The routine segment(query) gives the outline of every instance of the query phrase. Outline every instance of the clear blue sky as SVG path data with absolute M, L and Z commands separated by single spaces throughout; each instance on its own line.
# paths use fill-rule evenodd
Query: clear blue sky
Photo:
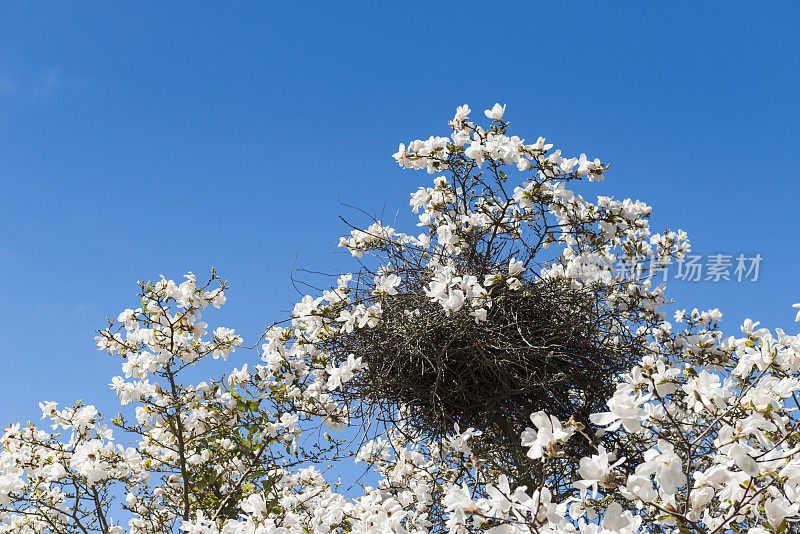
M 791 303 L 799 301 L 798 177 L 800 54 L 800 9 L 795 2 L 744 3 L 558 2 L 460 2 L 409 3 L 139 2 L 126 7 L 116 2 L 4 2 L 0 10 L 0 341 L 0 424 L 38 416 L 37 401 L 47 399 L 67 403 L 82 397 L 111 412 L 117 405 L 106 385 L 120 364 L 94 349 L 93 330 L 126 307 L 136 306 L 136 280 L 194 272 L 203 277 L 213 267 L 230 280 L 229 305 L 208 319 L 239 329 L 251 342 L 297 298 L 287 278 L 295 255 L 309 269 L 330 270 L 348 263 L 334 252 L 337 239 L 346 230 L 337 217 L 352 214 L 340 201 L 387 214 L 407 210 L 408 193 L 432 179 L 426 174 L 399 170 L 390 157 L 399 142 L 446 132 L 456 106 L 467 102 L 477 114 L 497 101 L 508 104 L 507 116 L 516 132 L 530 139 L 542 135 L 572 154 L 586 153 L 614 164 L 605 182 L 583 192 L 639 198 L 654 206 L 654 226 L 687 229 L 698 253 L 761 254 L 764 258 L 758 283 L 672 283 L 670 291 L 684 307 L 721 307 L 732 332 L 745 317 L 793 330 Z M 253 361 L 256 355 L 241 352 L 235 362 Z

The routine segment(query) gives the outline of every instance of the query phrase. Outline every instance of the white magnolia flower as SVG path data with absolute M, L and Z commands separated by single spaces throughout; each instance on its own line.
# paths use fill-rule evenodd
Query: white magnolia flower
M 512 257 L 509 261 L 508 270 L 508 274 L 513 277 L 515 277 L 521 274 L 525 271 L 524 262 L 522 261 L 517 261 Z
M 499 121 L 502 120 L 505 110 L 506 106 L 504 105 L 501 106 L 499 103 L 496 103 L 491 110 L 485 110 L 484 113 L 488 118 Z

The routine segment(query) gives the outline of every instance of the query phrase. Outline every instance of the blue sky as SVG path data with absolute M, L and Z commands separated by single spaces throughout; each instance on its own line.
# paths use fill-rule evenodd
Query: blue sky
M 516 133 L 530 139 L 542 135 L 570 154 L 584 153 L 613 164 L 605 183 L 586 187 L 583 193 L 639 198 L 654 207 L 654 226 L 686 229 L 698 254 L 761 254 L 764 258 L 757 283 L 671 283 L 669 290 L 682 307 L 721 307 L 731 334 L 745 317 L 793 330 L 791 303 L 799 302 L 797 217 L 800 192 L 797 183 L 800 66 L 797 3 L 691 3 L 687 2 L 411 3 L 208 3 L 51 3 L 5 2 L 0 9 L 0 348 L 0 415 L 4 423 L 38 417 L 37 401 L 85 399 L 112 413 L 117 406 L 107 385 L 120 364 L 94 349 L 93 331 L 124 308 L 136 306 L 136 280 L 180 276 L 189 269 L 203 277 L 214 267 L 232 283 L 227 308 L 209 315 L 209 323 L 233 326 L 252 342 L 298 298 L 288 279 L 293 260 L 314 271 L 347 268 L 347 257 L 335 254 L 337 238 L 347 231 L 338 217 L 356 215 L 344 203 L 387 214 L 406 213 L 408 194 L 433 177 L 399 169 L 390 158 L 400 141 L 445 134 L 456 105 L 468 103 L 477 114 L 497 101 L 508 104 L 506 115 Z M 239 352 L 235 364 L 256 359 L 255 353 Z

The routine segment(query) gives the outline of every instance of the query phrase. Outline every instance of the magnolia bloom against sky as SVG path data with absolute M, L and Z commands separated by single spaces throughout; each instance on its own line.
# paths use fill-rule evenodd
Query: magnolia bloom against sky
M 169 532 L 208 533 L 481 531 L 503 533 L 765 532 L 784 532 L 800 510 L 800 440 L 795 395 L 800 386 L 800 337 L 747 321 L 735 337 L 718 331 L 719 310 L 682 312 L 669 319 L 664 315 L 665 287 L 651 283 L 650 269 L 682 257 L 690 248 L 684 232 L 651 233 L 647 220 L 651 208 L 641 202 L 598 196 L 593 203 L 583 197 L 605 177 L 606 165 L 585 155 L 566 157 L 540 137 L 533 144 L 506 132 L 505 107 L 497 104 L 483 113 L 491 122 L 486 128 L 469 121 L 470 107 L 460 106 L 451 122 L 452 134 L 403 144 L 393 158 L 403 167 L 435 174 L 433 185 L 412 193 L 410 206 L 419 219 L 420 234 L 407 234 L 378 222 L 342 238 L 339 244 L 366 263 L 376 262 L 369 279 L 344 273 L 330 289 L 298 301 L 288 324 L 276 324 L 263 335 L 260 361 L 244 363 L 221 378 L 184 384 L 185 370 L 209 359 L 226 358 L 245 342 L 231 328 L 208 326 L 206 310 L 223 306 L 227 284 L 215 275 L 202 284 L 191 273 L 180 283 L 165 279 L 141 284 L 141 306 L 123 311 L 98 337 L 98 347 L 121 359 L 123 372 L 111 382 L 125 412 L 111 423 L 90 406 L 41 403 L 43 423 L 9 426 L 3 434 L 0 458 L 0 532 Z M 384 251 L 415 250 L 429 278 L 424 293 L 443 315 L 464 314 L 477 323 L 486 322 L 498 286 L 516 292 L 531 278 L 565 280 L 575 288 L 606 287 L 603 305 L 648 324 L 646 354 L 621 379 L 605 411 L 591 415 L 592 428 L 540 412 L 530 414 L 531 425 L 518 438 L 530 459 L 545 466 L 573 460 L 579 473 L 566 492 L 546 477 L 527 487 L 514 487 L 505 474 L 490 471 L 470 448 L 481 432 L 457 428 L 443 442 L 429 442 L 391 429 L 353 450 L 335 431 L 352 423 L 348 407 L 336 401 L 335 393 L 365 369 L 365 361 L 352 357 L 336 362 L 320 348 L 331 336 L 376 327 L 384 314 L 379 297 L 405 291 L 404 273 L 382 260 Z M 489 231 L 512 244 L 541 222 L 550 220 L 537 252 L 548 256 L 505 257 L 483 276 L 457 270 L 469 231 Z M 446 176 L 454 154 L 478 169 L 504 169 L 512 188 L 506 197 L 490 195 L 462 202 L 467 192 Z M 379 482 L 346 493 L 329 466 L 342 456 L 370 466 Z M 580 436 L 595 445 L 590 455 L 569 460 L 562 458 L 563 445 Z M 367 281 L 373 300 L 353 300 L 354 280 Z M 635 261 L 641 269 L 620 273 L 609 268 L 621 259 Z M 612 442 L 631 454 L 628 458 L 602 444 Z M 582 195 L 566 186 L 586 187 Z M 408 310 L 412 321 L 420 310 Z

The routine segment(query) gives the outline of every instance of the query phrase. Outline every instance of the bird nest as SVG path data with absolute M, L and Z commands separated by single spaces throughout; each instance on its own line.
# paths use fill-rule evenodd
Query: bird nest
M 486 322 L 477 322 L 464 310 L 446 316 L 438 303 L 430 302 L 422 290 L 381 297 L 383 311 L 379 325 L 355 330 L 337 339 L 333 352 L 345 357 L 350 354 L 362 358 L 369 366 L 341 391 L 345 401 L 372 409 L 371 415 L 396 424 L 421 437 L 437 439 L 452 432 L 456 423 L 462 430 L 471 427 L 483 431 L 485 444 L 507 443 L 499 449 L 519 455 L 519 435 L 530 422 L 530 414 L 541 410 L 564 421 L 573 418 L 589 427 L 589 414 L 605 410 L 605 403 L 614 391 L 617 377 L 641 357 L 636 343 L 622 335 L 611 314 L 600 306 L 603 299 L 587 290 L 575 290 L 561 281 L 526 282 L 520 290 L 495 289 Z

